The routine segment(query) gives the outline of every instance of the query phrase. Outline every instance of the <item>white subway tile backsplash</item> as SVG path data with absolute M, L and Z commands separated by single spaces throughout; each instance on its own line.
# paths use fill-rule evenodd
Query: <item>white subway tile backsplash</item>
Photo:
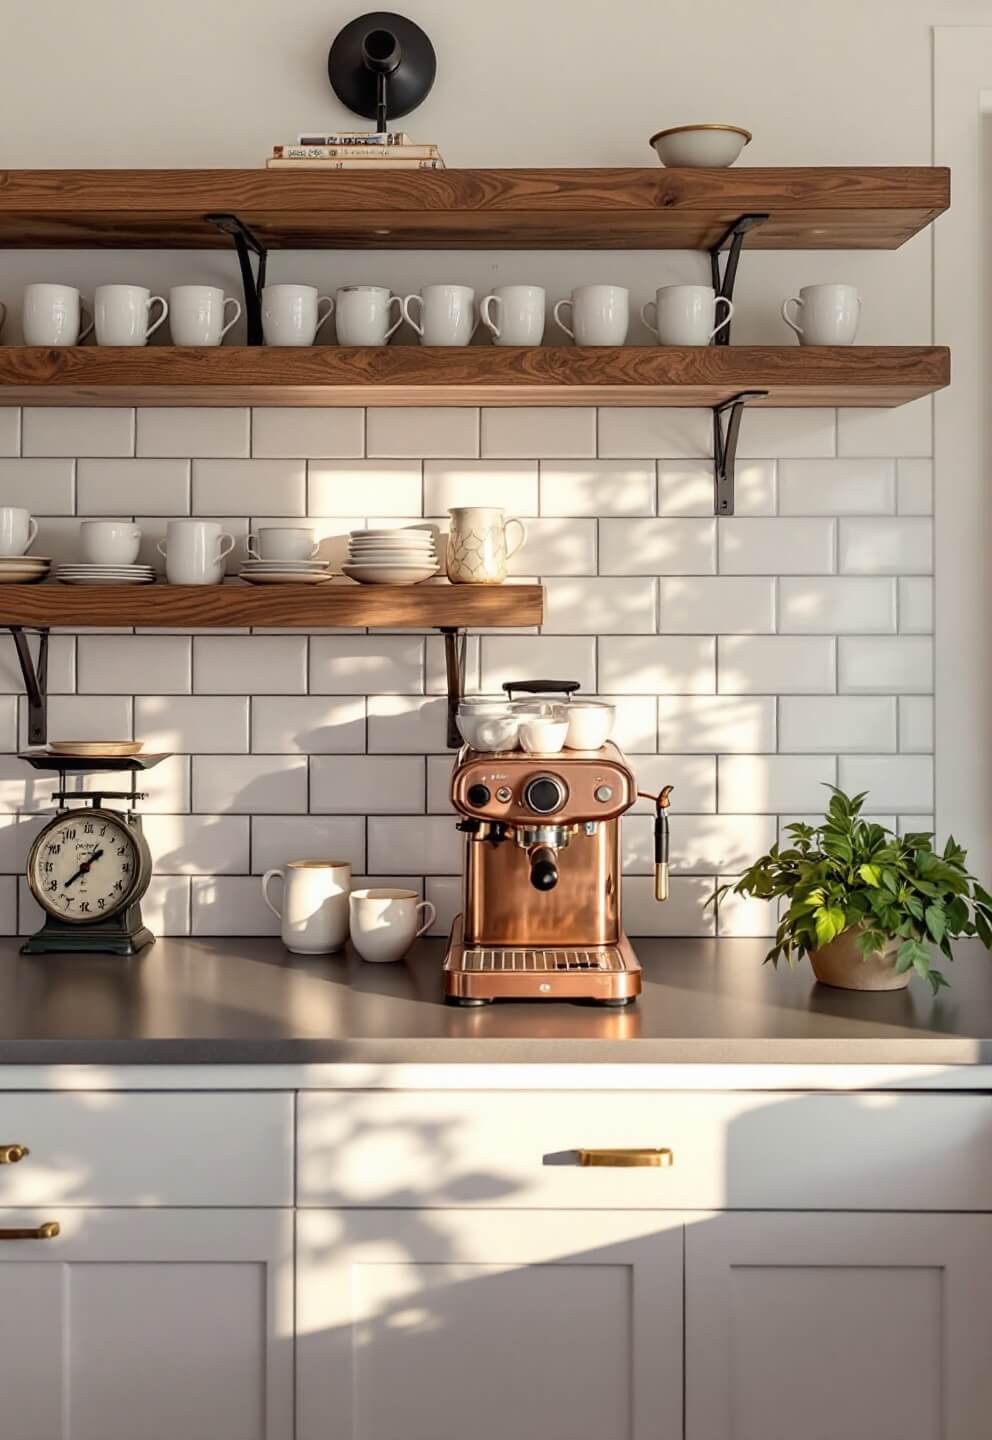
M 904 458 L 897 461 L 897 508 L 900 515 L 929 515 L 933 513 L 933 463 L 930 459 Z
M 837 413 L 837 454 L 841 456 L 928 457 L 932 454 L 932 398 L 928 396 L 890 409 L 842 408 Z
M 443 636 L 435 634 L 425 637 L 425 691 L 429 694 L 447 694 L 447 676 Z M 480 689 L 479 677 L 480 635 L 463 635 L 460 640 L 464 642 L 464 663 L 462 673 L 463 688 L 467 693 Z
M 58 459 L 0 459 L 0 504 L 29 509 L 35 517 L 43 514 L 60 515 L 71 514 L 74 510 L 74 460 L 62 458 Z M 40 553 L 36 544 L 32 547 L 35 553 Z
M 0 695 L 0 753 L 15 750 L 18 746 L 18 699 L 16 695 Z
M 481 455 L 485 457 L 559 459 L 595 457 L 597 452 L 597 416 L 593 407 L 550 407 L 527 407 L 483 408 L 481 415 Z
M 932 521 L 919 517 L 840 519 L 839 524 L 838 549 L 839 568 L 842 573 L 885 574 L 929 574 L 932 569 Z
M 260 879 L 256 876 L 194 877 L 191 882 L 192 923 L 190 932 L 195 936 L 277 936 L 280 930 L 280 921 L 263 901 Z
M 446 745 L 447 703 L 446 697 L 415 697 L 396 695 L 369 695 L 368 700 L 368 730 L 367 749 L 370 754 L 381 753 L 391 754 L 406 753 L 423 754 L 442 750 Z
M 660 904 L 655 898 L 653 877 L 631 876 L 625 880 L 623 888 L 623 918 L 626 931 L 630 937 L 646 936 L 708 937 L 715 933 L 715 908 L 708 903 L 715 891 L 717 881 L 709 877 L 672 876 L 668 901 Z
M 289 704 L 283 696 L 254 695 L 251 700 L 251 750 L 256 753 L 339 754 L 364 752 L 366 748 L 366 697 L 362 695 L 340 696 L 296 696 Z
M 365 412 L 360 408 L 289 407 L 285 408 L 263 407 L 251 411 L 251 454 L 257 458 L 358 458 L 364 454 Z
M 250 636 L 196 636 L 193 640 L 193 689 L 198 694 L 252 694 L 287 695 L 304 694 L 307 689 L 307 637 L 303 635 L 282 636 L 257 634 Z
M 454 916 L 462 911 L 462 889 L 460 877 L 447 875 L 427 878 L 425 897 L 435 906 L 436 914 L 434 921 L 427 933 L 432 936 L 446 936 L 450 931 Z
M 79 521 L 73 517 L 56 517 L 45 515 L 38 515 L 38 535 L 31 549 L 31 554 L 49 557 L 56 563 L 67 561 L 77 561 L 81 559 L 79 528 Z
M 178 517 L 188 515 L 190 506 L 190 461 L 183 459 L 129 459 L 80 459 L 76 465 L 76 512 L 81 516 L 127 516 L 132 515 Z
M 599 688 L 612 693 L 654 695 L 666 693 L 689 694 L 707 694 L 715 691 L 715 641 L 711 635 L 604 636 L 599 639 Z
M 825 785 L 836 782 L 836 762 L 834 756 L 777 754 L 764 756 L 723 755 L 718 758 L 718 808 L 721 813 L 774 814 L 783 811 L 818 811 L 824 808 L 829 798 Z
M 879 755 L 873 756 L 841 755 L 838 760 L 838 783 L 848 794 L 868 791 L 867 805 L 876 810 L 884 809 L 899 810 L 900 814 L 926 813 L 933 809 L 933 761 L 930 755 Z
M 378 407 L 367 410 L 366 418 L 366 453 L 369 457 L 422 459 L 475 457 L 479 456 L 479 411 L 473 408 L 451 407 Z
M 832 637 L 754 636 L 723 636 L 718 638 L 718 691 L 724 694 L 771 693 L 826 693 L 835 690 L 835 642 Z
M 427 460 L 424 464 L 424 515 L 446 517 L 449 507 L 500 505 L 507 515 L 537 516 L 539 501 L 538 466 L 536 461 L 463 461 L 459 463 Z
M 213 755 L 192 757 L 192 808 L 199 813 L 275 814 L 306 812 L 308 796 L 308 763 L 305 756 L 287 755 Z
M 664 407 L 605 407 L 599 409 L 598 450 L 601 458 L 702 458 L 712 455 L 712 422 L 709 414 L 701 410 Z
M 933 582 L 930 578 L 914 577 L 900 577 L 898 584 L 899 629 L 901 633 L 918 634 L 931 634 L 934 628 L 933 607 Z
M 156 694 L 136 696 L 134 702 L 134 738 L 142 741 L 149 752 L 209 753 L 235 753 L 248 751 L 249 721 L 249 696 L 180 696 Z
M 508 559 L 508 573 L 515 576 L 588 575 L 597 572 L 597 523 L 594 519 L 550 517 L 546 518 L 528 518 L 526 525 L 526 538 L 522 547 Z M 510 544 L 516 544 L 517 532 L 512 528 L 509 533 Z
M 194 459 L 192 467 L 192 514 L 214 516 L 243 513 L 250 516 L 297 517 L 307 514 L 305 462 L 298 460 L 250 460 Z
M 867 637 L 840 637 L 838 662 L 839 689 L 846 692 L 883 693 L 931 693 L 933 686 L 933 647 L 930 638 L 910 636 L 886 637 Z
M 894 580 L 886 578 L 838 577 L 799 577 L 783 576 L 779 581 L 779 630 L 784 633 L 805 633 L 834 634 L 840 632 L 889 633 L 896 630 L 896 590 Z
M 932 754 L 934 746 L 934 704 L 932 696 L 903 695 L 898 698 L 899 716 L 899 747 L 900 752 Z
M 894 696 L 814 696 L 782 695 L 779 699 L 779 746 L 783 752 L 818 752 L 822 753 L 895 751 L 897 747 L 896 700 Z
M 657 719 L 656 700 L 653 695 L 638 695 L 619 693 L 601 693 L 595 697 L 615 706 L 614 724 L 610 739 L 629 757 L 642 753 L 653 754 L 657 749 Z
M 834 571 L 835 521 L 825 518 L 723 518 L 718 527 L 719 561 L 718 568 L 721 573 L 743 575 L 779 575 L 786 567 L 786 574 L 825 574 Z
M 668 633 L 761 633 L 775 631 L 775 581 L 773 577 L 744 577 L 728 576 L 698 577 L 681 576 L 662 576 L 659 580 L 659 630 Z
M 758 937 L 773 937 L 776 926 L 776 908 L 774 904 L 755 897 L 734 894 L 731 889 L 719 901 L 717 919 L 717 933 L 721 938 Z M 719 875 L 718 884 L 728 883 L 732 885 L 737 881 L 738 875 Z
M 250 411 L 244 408 L 200 407 L 142 407 L 137 412 L 136 447 L 132 453 L 146 457 L 213 458 L 248 458 L 250 451 Z
M 671 873 L 676 874 L 701 874 L 740 873 L 775 842 L 777 820 L 771 815 L 680 814 L 671 849 Z M 653 875 L 654 857 L 653 834 L 654 819 L 647 814 L 626 817 L 623 823 L 623 868 L 625 874 Z
M 828 457 L 835 455 L 835 414 L 831 409 L 767 408 L 749 407 L 741 427 L 738 451 L 740 459 Z
M 54 634 L 50 637 L 48 656 L 48 688 L 50 694 L 72 692 L 75 688 L 76 658 L 76 636 L 64 634 Z M 13 639 L 10 634 L 0 632 L 0 694 L 23 694 L 24 684 Z M 38 641 L 34 636 L 27 636 L 33 661 L 37 661 Z
M 318 756 L 310 760 L 310 812 L 324 814 L 423 813 L 426 795 L 425 757 L 404 755 Z
M 544 516 L 653 516 L 655 509 L 656 474 L 654 462 L 640 464 L 606 460 L 580 460 L 564 461 L 542 460 L 540 464 L 540 513 Z M 712 476 L 709 493 L 712 499 Z
M 427 812 L 431 814 L 445 814 L 453 816 L 454 812 L 450 798 L 450 787 L 455 757 L 453 752 L 441 755 L 427 756 Z
M 188 636 L 114 635 L 94 635 L 83 633 L 77 640 L 78 691 L 91 694 L 131 694 L 139 692 L 155 692 L 165 694 L 188 694 L 191 690 L 191 641 Z
M 596 578 L 551 578 L 545 584 L 544 633 L 631 634 L 653 633 L 656 628 L 656 581 L 648 578 L 628 579 Z
M 0 411 L 0 456 L 15 456 L 20 455 L 21 412 L 18 407 L 3 407 Z
M 135 413 L 133 409 L 94 407 L 26 407 L 22 413 L 21 454 L 27 457 L 132 456 L 135 452 Z
M 892 514 L 895 510 L 896 484 L 894 459 L 826 459 L 782 460 L 779 465 L 779 513 L 783 515 Z
M 190 757 L 176 754 L 169 757 L 142 773 L 139 786 L 147 798 L 141 802 L 142 814 L 184 814 L 190 810 Z M 76 777 L 77 783 L 68 787 L 86 793 L 121 789 L 121 772 L 89 772 Z
M 258 815 L 251 818 L 251 871 L 258 875 L 270 869 L 283 867 L 292 859 L 317 859 L 350 863 L 354 875 L 360 874 L 365 868 L 365 821 L 358 816 Z
M 148 815 L 143 822 L 143 831 L 150 848 L 156 873 L 166 875 L 180 875 L 245 874 L 249 868 L 249 819 L 247 815 Z
M 312 694 L 350 695 L 379 693 L 398 694 L 422 694 L 424 689 L 424 640 L 422 636 L 370 634 L 366 636 L 345 635 L 315 636 L 310 639 L 309 690 Z
M 460 874 L 462 866 L 462 837 L 448 816 L 370 815 L 368 819 L 368 869 L 384 874 Z
M 418 517 L 422 514 L 422 463 L 413 460 L 385 461 L 312 460 L 307 464 L 308 490 L 307 512 L 312 515 L 387 517 L 399 515 Z
M 658 744 L 661 752 L 697 752 L 711 755 L 723 752 L 757 753 L 775 751 L 776 744 L 775 698 L 771 696 L 723 695 L 690 696 L 662 694 L 658 699 Z
M 600 573 L 606 575 L 670 575 L 713 574 L 716 569 L 716 536 L 717 522 L 713 517 L 678 519 L 663 518 L 605 519 L 600 521 Z
M 538 678 L 562 679 L 578 681 L 582 691 L 588 694 L 596 690 L 596 638 L 592 636 L 518 635 L 483 635 L 480 640 L 481 654 L 481 675 L 479 689 L 484 693 L 498 693 L 506 682 Z
M 128 740 L 132 738 L 132 700 L 130 695 L 88 694 L 84 695 L 57 695 L 49 697 L 47 727 L 48 737 L 52 740 Z M 27 747 L 27 705 L 23 703 L 20 726 L 20 745 Z

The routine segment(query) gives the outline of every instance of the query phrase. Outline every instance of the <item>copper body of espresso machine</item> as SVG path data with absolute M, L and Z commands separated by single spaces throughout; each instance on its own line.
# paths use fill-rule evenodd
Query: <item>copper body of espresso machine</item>
M 451 795 L 465 836 L 464 909 L 454 921 L 444 966 L 445 996 L 451 1003 L 476 1006 L 497 999 L 593 1000 L 614 1007 L 631 1003 L 641 991 L 641 969 L 621 923 L 620 818 L 637 800 L 636 780 L 621 751 L 611 742 L 594 751 L 565 750 L 544 757 L 519 750 L 486 753 L 463 746 L 453 772 Z M 668 894 L 668 800 L 669 786 L 655 799 L 655 894 L 662 901 Z

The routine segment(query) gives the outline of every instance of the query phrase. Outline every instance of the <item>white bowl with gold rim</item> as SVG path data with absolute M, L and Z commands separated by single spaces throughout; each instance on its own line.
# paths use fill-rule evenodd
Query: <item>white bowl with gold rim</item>
M 675 167 L 726 168 L 733 165 L 752 138 L 751 132 L 737 126 L 721 124 L 678 125 L 658 132 L 649 141 L 664 166 Z

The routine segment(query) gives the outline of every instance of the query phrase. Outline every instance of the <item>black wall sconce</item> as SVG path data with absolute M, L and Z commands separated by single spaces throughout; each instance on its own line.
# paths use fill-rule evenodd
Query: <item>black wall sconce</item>
M 420 105 L 432 88 L 436 73 L 436 53 L 426 33 L 412 21 L 394 12 L 370 12 L 350 22 L 339 32 L 328 53 L 328 77 L 334 92 L 344 105 L 358 115 L 375 120 L 377 131 L 386 131 L 388 120 L 404 116 Z

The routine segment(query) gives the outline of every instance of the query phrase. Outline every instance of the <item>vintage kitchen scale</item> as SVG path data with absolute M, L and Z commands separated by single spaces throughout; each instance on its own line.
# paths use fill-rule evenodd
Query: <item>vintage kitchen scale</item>
M 59 788 L 51 795 L 59 810 L 35 838 L 27 861 L 27 881 L 32 894 L 46 915 L 43 927 L 20 947 L 23 954 L 92 953 L 131 956 L 152 943 L 155 937 L 143 924 L 140 904 L 152 877 L 152 862 L 136 805 L 147 796 L 137 790 L 137 775 L 170 757 L 165 754 L 134 754 L 123 756 L 68 755 L 37 748 L 19 756 L 35 769 L 59 774 Z M 71 791 L 66 788 L 69 774 L 116 772 L 130 773 L 130 790 Z M 124 801 L 126 808 L 108 808 L 106 801 Z

